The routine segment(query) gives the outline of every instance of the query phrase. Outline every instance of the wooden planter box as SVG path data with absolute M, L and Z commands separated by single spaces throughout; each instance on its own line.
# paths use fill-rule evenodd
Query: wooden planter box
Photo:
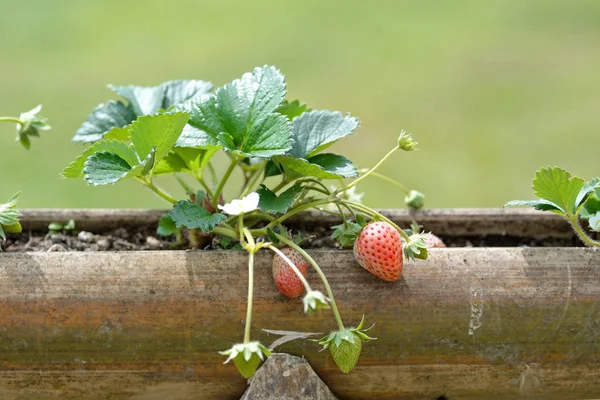
M 600 250 L 587 248 L 544 248 L 540 247 L 474 248 L 433 249 L 428 261 L 407 263 L 401 280 L 394 283 L 382 282 L 358 266 L 350 251 L 320 250 L 310 251 L 328 276 L 346 324 L 356 324 L 365 313 L 367 323 L 377 322 L 372 332 L 378 339 L 365 345 L 358 367 L 350 375 L 341 374 L 326 352 L 319 353 L 317 344 L 300 340 L 285 344 L 277 350 L 305 356 L 319 375 L 341 399 L 490 399 L 588 399 L 600 394 Z M 124 252 L 0 253 L 0 399 L 237 399 L 245 391 L 246 381 L 217 353 L 242 339 L 247 287 L 247 255 L 242 251 L 150 251 Z M 443 236 L 464 235 L 475 238 L 487 235 L 572 237 L 570 228 L 554 215 L 522 210 L 431 210 L 413 215 L 391 210 L 384 213 L 406 227 L 414 217 L 428 229 Z M 330 311 L 315 317 L 304 316 L 299 301 L 289 301 L 278 293 L 271 278 L 269 253 L 257 257 L 253 330 L 253 336 L 268 345 L 277 338 L 262 332 L 261 328 L 325 333 L 336 327 Z M 126 210 L 29 210 L 24 213 L 24 229 L 44 229 L 49 221 L 75 218 L 78 229 L 97 231 L 137 224 L 155 224 L 162 212 Z M 327 216 L 306 214 L 294 220 L 296 224 L 334 224 Z M 316 273 L 308 278 L 317 285 Z

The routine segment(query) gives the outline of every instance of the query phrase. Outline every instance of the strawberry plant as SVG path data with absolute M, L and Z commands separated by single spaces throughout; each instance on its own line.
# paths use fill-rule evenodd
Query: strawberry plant
M 402 131 L 392 150 L 370 169 L 360 170 L 345 156 L 325 151 L 335 142 L 354 133 L 360 122 L 355 117 L 326 110 L 313 110 L 301 102 L 285 100 L 286 82 L 280 70 L 264 65 L 213 91 L 211 84 L 203 81 L 171 81 L 152 87 L 126 86 L 108 86 L 124 100 L 112 100 L 97 106 L 76 133 L 73 140 L 90 144 L 78 158 L 63 170 L 63 177 L 82 177 L 93 186 L 113 184 L 126 179 L 136 180 L 172 205 L 171 211 L 161 218 L 157 232 L 162 235 L 181 234 L 182 230 L 193 236 L 198 234 L 212 236 L 225 247 L 235 244 L 248 252 L 248 300 L 243 341 L 223 352 L 245 377 L 251 376 L 264 358 L 270 354 L 266 347 L 252 339 L 251 333 L 255 253 L 263 249 L 274 253 L 273 272 L 277 287 L 288 297 L 302 296 L 303 311 L 310 313 L 326 309 L 332 310 L 338 328 L 320 343 L 329 350 L 344 373 L 348 373 L 356 364 L 363 342 L 370 339 L 362 329 L 362 323 L 356 328 L 346 328 L 326 276 L 312 257 L 288 235 L 284 225 L 289 218 L 305 210 L 316 209 L 339 215 L 342 223 L 334 227 L 333 237 L 343 247 L 351 247 L 369 223 L 386 224 L 386 235 L 394 238 L 385 245 L 393 252 L 394 273 L 385 277 L 389 280 L 399 279 L 403 258 L 427 258 L 426 235 L 416 232 L 409 234 L 376 211 L 361 203 L 355 187 L 368 177 L 378 177 L 398 186 L 405 194 L 408 207 L 422 208 L 424 197 L 420 192 L 406 190 L 400 183 L 376 172 L 377 168 L 398 150 L 411 151 L 417 146 L 410 134 Z M 180 183 L 185 194 L 179 199 L 157 186 L 155 177 L 170 174 Z M 242 174 L 243 184 L 236 199 L 223 200 L 223 191 L 235 170 Z M 305 276 L 308 265 L 315 269 L 327 293 L 312 289 Z M 220 174 L 214 169 L 213 158 L 220 150 L 225 153 L 230 165 Z M 370 253 L 362 253 L 360 261 L 375 266 L 379 259 L 369 261 Z M 338 183 L 334 188 L 325 183 L 328 179 Z
M 587 220 L 589 228 L 593 231 L 600 232 L 600 176 L 587 182 L 582 178 L 575 176 L 564 170 L 556 167 L 552 168 L 548 167 L 538 171 L 533 181 L 533 190 L 540 199 L 524 201 L 520 200 L 508 202 L 504 207 L 531 206 L 538 210 L 552 212 L 564 218 L 569 222 L 580 239 L 588 246 L 600 246 L 600 241 L 592 239 L 581 225 L 580 220 Z
M 16 124 L 17 139 L 25 149 L 29 149 L 31 144 L 30 137 L 40 137 L 40 131 L 48 130 L 51 128 L 46 119 L 38 115 L 41 110 L 41 105 L 39 105 L 31 110 L 20 114 L 20 117 L 4 117 L 0 116 L 0 122 L 7 122 Z M 6 233 L 19 233 L 22 229 L 19 220 L 21 214 L 16 208 L 19 192 L 10 198 L 8 202 L 0 205 L 0 238 L 6 240 Z

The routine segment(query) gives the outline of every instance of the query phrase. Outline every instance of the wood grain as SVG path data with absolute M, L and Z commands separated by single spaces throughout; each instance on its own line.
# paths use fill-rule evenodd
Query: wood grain
M 343 399 L 435 399 L 441 395 L 461 399 L 514 399 L 518 398 L 571 399 L 592 398 L 600 392 L 600 251 L 580 248 L 476 248 L 468 249 L 434 249 L 426 262 L 408 263 L 399 282 L 382 282 L 359 267 L 349 251 L 312 251 L 329 278 L 347 326 L 356 324 L 364 313 L 367 323 L 377 323 L 372 332 L 378 339 L 365 345 L 358 367 L 349 375 L 340 374 L 329 356 L 311 342 L 289 342 L 277 350 L 305 356 L 336 395 Z M 246 305 L 247 261 L 245 252 L 164 251 L 160 252 L 67 253 L 13 253 L 0 255 L 0 399 L 236 399 L 244 392 L 245 382 L 217 352 L 242 339 Z M 330 311 L 311 318 L 303 315 L 300 302 L 287 300 L 277 292 L 270 275 L 270 253 L 260 253 L 257 260 L 256 271 L 253 336 L 268 345 L 277 338 L 262 332 L 261 328 L 325 333 L 336 327 Z M 308 279 L 319 288 L 314 272 Z

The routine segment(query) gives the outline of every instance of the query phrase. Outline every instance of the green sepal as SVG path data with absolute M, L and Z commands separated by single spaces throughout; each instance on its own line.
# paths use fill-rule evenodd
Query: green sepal
M 331 238 L 336 240 L 342 248 L 347 248 L 352 246 L 360 234 L 364 226 L 359 223 L 357 223 L 350 221 L 348 221 L 344 224 L 337 225 L 330 228 L 335 230 L 334 231 Z M 363 217 L 363 222 L 366 224 Z
M 409 241 L 403 245 L 403 250 L 405 257 L 409 260 L 413 259 L 417 259 L 426 260 L 428 256 L 428 251 L 427 246 L 425 240 L 429 234 L 420 233 L 416 233 L 412 232 L 414 233 L 409 237 Z
M 219 354 L 228 356 L 224 364 L 232 360 L 233 360 L 236 367 L 242 376 L 248 379 L 252 377 L 258 368 L 259 365 L 268 357 L 273 353 L 258 341 L 243 344 L 235 344 L 228 350 L 219 352 Z

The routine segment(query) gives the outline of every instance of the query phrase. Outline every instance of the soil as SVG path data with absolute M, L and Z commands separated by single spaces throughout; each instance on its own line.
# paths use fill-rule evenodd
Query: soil
M 206 250 L 229 248 L 235 247 L 235 243 L 223 242 L 219 239 L 204 235 L 195 238 L 196 245 L 191 245 L 186 231 L 182 235 L 182 239 L 179 243 L 175 236 L 163 237 L 156 235 L 155 229 L 146 227 L 135 229 L 118 228 L 111 231 L 97 234 L 85 231 L 56 233 L 26 232 L 19 234 L 8 234 L 6 242 L 0 241 L 0 245 L 5 252 L 37 252 L 72 251 L 126 251 L 149 250 L 168 250 L 198 248 Z M 447 236 L 439 235 L 447 247 L 583 247 L 582 242 L 575 236 L 568 238 L 551 238 L 537 239 L 521 237 L 496 235 L 477 236 Z M 309 249 L 322 248 L 341 248 L 338 244 L 330 238 L 331 230 L 323 227 L 310 227 L 307 233 L 303 234 L 305 240 L 301 243 L 302 247 Z

